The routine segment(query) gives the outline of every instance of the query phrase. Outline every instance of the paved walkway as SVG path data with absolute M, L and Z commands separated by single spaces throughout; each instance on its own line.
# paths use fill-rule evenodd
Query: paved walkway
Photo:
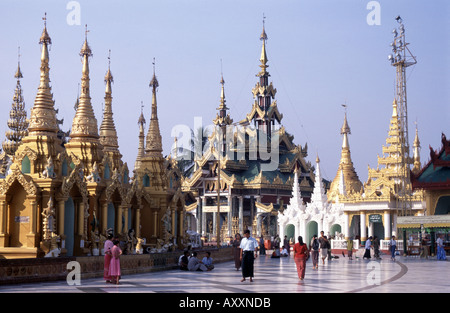
M 425 260 L 417 258 L 410 258 L 398 257 L 396 262 L 391 261 L 386 254 L 380 261 L 371 261 L 359 259 L 351 261 L 345 257 L 335 259 L 320 266 L 318 270 L 313 270 L 311 260 L 307 262 L 306 276 L 304 282 L 298 279 L 295 264 L 292 256 L 278 259 L 273 259 L 268 256 L 258 256 L 255 262 L 255 276 L 253 284 L 248 281 L 241 283 L 241 272 L 235 270 L 233 261 L 217 264 L 215 270 L 208 272 L 187 272 L 175 270 L 123 276 L 119 285 L 106 284 L 101 278 L 83 279 L 78 286 L 69 286 L 66 281 L 0 286 L 0 293 L 14 292 L 39 293 L 53 292 L 64 293 L 238 293 L 361 293 L 367 292 L 376 293 L 426 293 L 430 292 L 445 293 L 450 292 L 450 261 Z

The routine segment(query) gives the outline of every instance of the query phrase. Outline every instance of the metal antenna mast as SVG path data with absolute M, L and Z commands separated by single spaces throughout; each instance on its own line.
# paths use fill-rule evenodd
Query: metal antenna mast
M 399 25 L 398 29 L 396 28 L 392 31 L 394 38 L 391 47 L 393 53 L 388 56 L 392 66 L 396 67 L 396 98 L 399 121 L 400 145 L 401 149 L 400 154 L 399 174 L 400 178 L 398 192 L 398 209 L 401 203 L 402 215 L 409 215 L 412 213 L 411 200 L 410 166 L 412 163 L 410 156 L 408 126 L 407 101 L 406 82 L 406 68 L 416 64 L 417 60 L 412 54 L 408 47 L 409 43 L 406 42 L 405 35 L 405 28 L 401 16 L 395 18 Z

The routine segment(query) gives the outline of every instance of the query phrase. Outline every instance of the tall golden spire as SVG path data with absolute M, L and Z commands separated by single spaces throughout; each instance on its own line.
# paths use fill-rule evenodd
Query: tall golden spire
M 80 54 L 82 58 L 82 67 L 81 92 L 79 102 L 75 116 L 73 120 L 71 133 L 70 134 L 70 140 L 82 141 L 91 140 L 97 141 L 99 138 L 97 122 L 91 103 L 90 90 L 89 65 L 89 58 L 93 55 L 87 41 L 87 34 L 88 32 L 86 24 L 85 39 Z
M 343 135 L 343 141 L 342 148 L 347 147 L 345 148 L 349 148 L 348 137 L 349 134 L 351 134 L 350 128 L 347 121 L 347 114 L 345 113 L 343 126 L 341 128 L 341 135 Z
M 29 135 L 39 135 L 56 136 L 59 128 L 58 128 L 56 116 L 56 112 L 54 108 L 54 103 L 53 96 L 51 91 L 49 74 L 50 70 L 49 65 L 49 59 L 48 46 L 52 43 L 46 27 L 46 13 L 44 17 L 44 28 L 39 43 L 42 45 L 41 50 L 40 82 L 35 100 L 34 105 L 31 109 L 28 131 L 29 131 Z
M 105 105 L 103 113 L 103 119 L 100 128 L 100 142 L 103 146 L 105 152 L 109 151 L 114 152 L 119 152 L 118 138 L 116 129 L 113 117 L 112 104 L 112 90 L 111 85 L 113 82 L 113 77 L 110 68 L 110 52 L 109 50 L 108 63 L 108 70 L 105 76 L 104 80 L 106 85 L 105 94 L 104 101 L 105 99 Z
M 146 155 L 153 157 L 162 157 L 162 138 L 160 132 L 159 123 L 157 113 L 157 108 L 156 91 L 159 86 L 159 83 L 156 77 L 155 70 L 155 59 L 153 59 L 153 76 L 151 81 L 149 85 L 152 89 L 152 104 L 151 117 L 149 125 L 149 128 L 146 141 L 146 150 L 145 148 Z
M 226 106 L 225 94 L 224 87 L 225 82 L 223 77 L 223 73 L 221 73 L 221 78 L 220 82 L 221 86 L 221 93 L 220 104 L 218 108 L 216 109 L 220 112 L 216 115 L 216 117 L 213 121 L 214 124 L 219 126 L 230 125 L 233 121 L 230 117 L 230 115 L 226 113 L 228 112 L 226 111 L 230 109 Z
M 261 41 L 263 42 L 262 47 L 261 55 L 260 60 L 261 64 L 260 66 L 262 70 L 261 71 L 257 76 L 263 76 L 268 75 L 268 72 L 266 71 L 267 67 L 270 67 L 267 64 L 268 60 L 266 50 L 266 42 L 268 38 L 268 37 L 265 31 L 265 17 L 263 14 L 263 29 L 260 38 Z
M 342 126 L 340 132 L 343 137 L 343 141 L 341 151 L 341 157 L 336 175 L 330 186 L 330 190 L 327 194 L 328 200 L 334 202 L 338 201 L 339 195 L 343 193 L 343 195 L 354 192 L 361 192 L 363 185 L 359 179 L 355 169 L 352 162 L 349 144 L 348 140 L 348 136 L 351 132 L 348 124 L 346 111 L 345 113 L 343 125 Z M 345 107 L 347 105 L 342 105 Z
M 420 151 L 421 145 L 420 147 L 420 142 L 418 132 L 417 124 L 416 122 L 415 137 L 413 145 L 414 146 L 413 165 L 413 170 L 412 168 L 413 173 L 417 173 L 421 170 Z
M 146 121 L 143 112 L 143 104 L 141 101 L 141 113 L 138 120 L 139 130 L 139 141 L 137 157 L 135 163 L 134 168 L 137 169 L 141 167 L 141 161 L 142 159 L 145 155 L 145 127 Z

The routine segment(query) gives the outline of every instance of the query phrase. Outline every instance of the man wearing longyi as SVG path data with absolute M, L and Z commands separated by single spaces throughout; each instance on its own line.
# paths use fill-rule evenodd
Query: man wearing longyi
M 240 256 L 242 263 L 242 275 L 243 277 L 241 281 L 242 282 L 246 281 L 246 277 L 250 277 L 250 282 L 253 282 L 254 272 L 254 260 L 257 256 L 257 252 L 258 244 L 257 240 L 251 236 L 249 230 L 244 230 L 244 237 L 241 241 L 240 247 L 241 249 L 241 256 Z

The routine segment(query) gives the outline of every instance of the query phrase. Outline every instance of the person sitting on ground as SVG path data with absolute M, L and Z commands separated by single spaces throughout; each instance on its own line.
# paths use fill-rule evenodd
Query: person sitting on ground
M 208 251 L 207 251 L 205 257 L 202 259 L 202 263 L 206 266 L 209 271 L 213 269 L 214 269 L 213 260 L 211 257 L 211 253 Z
M 282 247 L 281 255 L 282 257 L 286 257 L 290 255 L 289 254 L 285 246 Z
M 189 251 L 185 251 L 183 257 L 182 255 L 179 261 L 179 265 L 181 270 L 185 270 L 186 271 L 188 270 L 189 258 Z
M 280 250 L 279 248 L 275 248 L 272 254 L 271 258 L 280 258 Z
M 192 254 L 191 258 L 189 258 L 188 266 L 187 267 L 189 271 L 206 271 L 208 270 L 206 266 L 197 258 L 197 252 L 194 251 Z

